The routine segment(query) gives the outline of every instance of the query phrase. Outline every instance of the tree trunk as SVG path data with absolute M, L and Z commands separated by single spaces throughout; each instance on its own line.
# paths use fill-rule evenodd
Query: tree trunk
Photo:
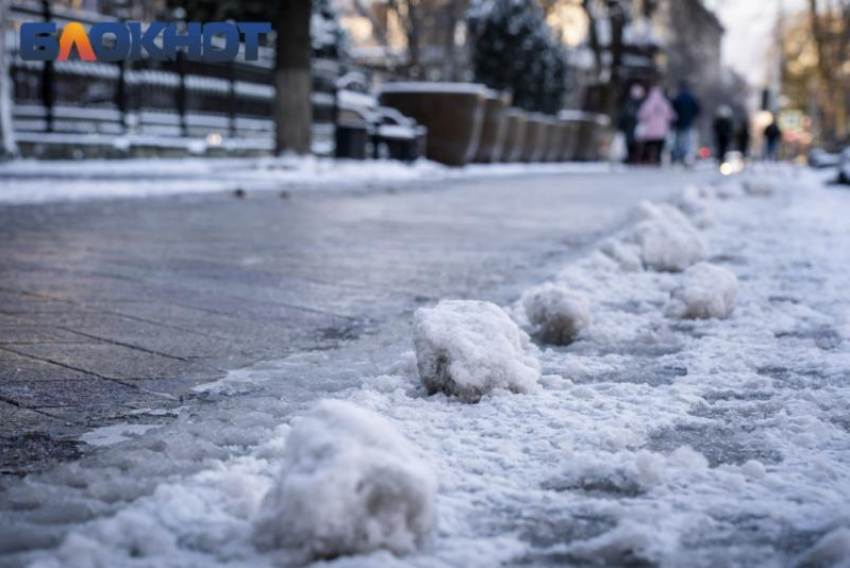
M 12 90 L 9 59 L 6 50 L 6 33 L 11 33 L 7 26 L 9 9 L 8 0 L 0 0 L 0 159 L 16 155 L 17 151 L 12 122 Z
M 284 0 L 278 3 L 278 14 L 276 24 L 276 63 L 275 76 L 276 96 L 275 100 L 276 148 L 277 154 L 288 152 L 299 154 L 308 154 L 311 149 L 312 107 L 311 97 L 312 87 L 310 29 L 311 13 L 311 0 Z
M 818 66 L 819 78 L 821 83 L 820 96 L 822 102 L 823 122 L 823 135 L 827 142 L 831 142 L 844 135 L 845 128 L 841 97 L 843 93 L 833 71 L 833 66 L 842 63 L 836 60 L 832 51 L 828 34 L 821 21 L 821 13 L 817 0 L 809 0 L 809 7 L 812 29 L 812 33 L 815 43 L 818 59 Z

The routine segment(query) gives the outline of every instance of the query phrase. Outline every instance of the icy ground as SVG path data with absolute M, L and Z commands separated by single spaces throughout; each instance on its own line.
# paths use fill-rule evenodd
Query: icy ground
M 636 270 L 597 250 L 565 268 L 555 283 L 588 298 L 593 321 L 569 347 L 540 347 L 541 387 L 526 395 L 497 390 L 473 405 L 440 395 L 426 396 L 417 374 L 410 322 L 403 322 L 334 351 L 306 353 L 234 372 L 219 382 L 204 386 L 200 402 L 184 408 L 172 423 L 153 430 L 121 433 L 121 441 L 78 463 L 10 483 L 1 499 L 0 564 L 48 566 L 274 566 L 293 561 L 287 552 L 259 552 L 253 529 L 262 500 L 282 467 L 289 424 L 322 396 L 347 400 L 386 417 L 417 447 L 438 481 L 436 534 L 419 552 L 401 558 L 384 551 L 326 561 L 328 566 L 667 565 L 850 566 L 850 197 L 850 193 L 825 187 L 809 174 L 789 169 L 757 174 L 773 195 L 748 195 L 739 179 L 729 182 L 701 204 L 713 210 L 714 226 L 700 231 L 707 245 L 707 262 L 730 269 L 740 281 L 734 310 L 728 319 L 684 320 L 664 316 L 664 308 L 683 275 Z M 505 308 L 522 323 L 519 303 Z
M 470 165 L 464 168 L 449 168 L 433 162 L 421 160 L 409 165 L 400 162 L 383 160 L 369 161 L 335 160 L 310 157 L 299 157 L 267 158 L 96 160 L 64 161 L 19 160 L 0 164 L 0 203 L 35 203 L 91 199 L 139 197 L 241 190 L 245 191 L 355 190 L 372 185 L 444 181 L 531 174 L 608 173 L 613 167 L 605 163 L 500 164 Z

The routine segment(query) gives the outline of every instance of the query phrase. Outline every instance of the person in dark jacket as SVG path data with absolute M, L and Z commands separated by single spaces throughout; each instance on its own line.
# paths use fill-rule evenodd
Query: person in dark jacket
M 636 130 L 638 123 L 638 113 L 641 105 L 645 97 L 645 90 L 640 84 L 634 84 L 630 90 L 629 97 L 623 105 L 618 115 L 617 124 L 618 128 L 623 134 L 625 139 L 627 151 L 627 163 L 632 164 L 638 163 L 639 151 L 638 142 L 636 136 Z
M 672 105 L 677 117 L 674 127 L 675 135 L 675 142 L 672 159 L 674 163 L 687 163 L 691 157 L 695 122 L 701 111 L 700 103 L 690 90 L 688 83 L 684 81 L 680 84 L 678 95 L 672 100 Z
M 768 126 L 764 132 L 766 143 L 766 158 L 771 161 L 777 160 L 782 134 L 782 132 L 775 119 Z
M 732 109 L 726 105 L 722 105 L 717 111 L 713 126 L 716 152 L 716 157 L 719 162 L 724 162 L 732 141 L 734 130 L 734 126 Z
M 736 142 L 736 147 L 744 159 L 748 158 L 751 137 L 750 132 L 750 118 L 744 110 L 741 115 L 735 134 Z

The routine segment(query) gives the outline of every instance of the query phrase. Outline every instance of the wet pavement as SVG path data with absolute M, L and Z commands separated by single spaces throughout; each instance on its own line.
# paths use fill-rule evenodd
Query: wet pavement
M 563 260 L 623 222 L 630 208 L 643 199 L 662 199 L 680 191 L 684 185 L 709 178 L 710 173 L 639 171 L 617 173 L 511 177 L 444 183 L 439 186 L 383 187 L 359 192 L 285 193 L 247 191 L 245 198 L 222 194 L 0 207 L 0 471 L 13 474 L 45 468 L 52 462 L 76 458 L 87 450 L 77 437 L 92 428 L 130 419 L 139 412 L 165 411 L 182 403 L 195 385 L 220 378 L 226 371 L 305 350 L 327 349 L 379 328 L 383 322 L 408 315 L 418 305 L 447 297 L 507 300 L 517 293 L 525 282 L 540 281 L 563 264 Z

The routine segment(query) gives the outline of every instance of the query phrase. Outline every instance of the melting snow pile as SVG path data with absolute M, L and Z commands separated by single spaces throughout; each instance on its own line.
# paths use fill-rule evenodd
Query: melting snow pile
M 628 239 L 639 246 L 644 266 L 659 271 L 679 272 L 704 258 L 706 252 L 706 246 L 699 232 L 683 213 L 673 206 L 666 204 L 643 203 L 638 211 L 642 219 L 633 227 Z
M 474 402 L 495 389 L 507 389 L 513 392 L 526 393 L 535 390 L 540 376 L 539 365 L 528 336 L 518 327 L 500 307 L 489 302 L 475 301 L 443 301 L 433 308 L 420 308 L 414 316 L 414 341 L 419 375 L 430 394 L 442 392 L 468 402 Z
M 428 540 L 435 527 L 435 495 L 437 483 L 434 474 L 412 446 L 388 420 L 372 412 L 343 401 L 323 401 L 311 412 L 295 423 L 286 440 L 283 469 L 263 501 L 255 528 L 254 542 L 262 549 L 286 549 L 300 552 L 307 559 L 330 558 L 385 549 L 399 555 L 414 552 Z
M 665 309 L 665 313 L 670 317 L 694 319 L 727 318 L 731 313 L 735 303 L 738 287 L 737 277 L 728 269 L 708 263 L 702 262 L 687 269 L 683 275 L 681 284 L 671 292 L 671 298 Z
M 522 301 L 526 316 L 532 327 L 532 334 L 545 343 L 556 345 L 568 345 L 574 340 L 579 332 L 590 324 L 591 318 L 589 303 L 584 297 L 569 290 L 551 283 L 548 283 L 530 290 L 524 294 Z

